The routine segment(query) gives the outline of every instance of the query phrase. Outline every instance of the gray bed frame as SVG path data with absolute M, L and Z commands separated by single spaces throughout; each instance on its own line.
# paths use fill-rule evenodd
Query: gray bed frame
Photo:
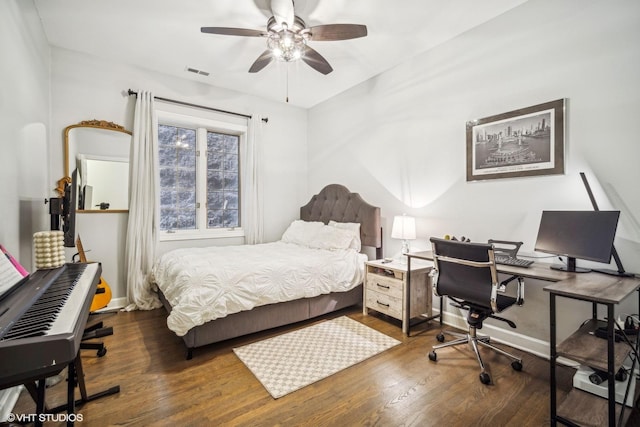
M 191 359 L 195 348 L 237 337 L 309 319 L 354 305 L 362 303 L 362 283 L 348 292 L 337 292 L 285 302 L 260 306 L 248 311 L 244 311 L 211 321 L 191 329 L 182 337 L 187 347 L 187 359 Z M 359 194 L 350 192 L 346 187 L 338 184 L 331 184 L 324 188 L 300 209 L 300 219 L 307 221 L 321 221 L 326 224 L 331 220 L 339 222 L 356 222 L 361 224 L 361 237 L 362 245 L 376 248 L 376 258 L 382 258 L 382 235 L 380 209 L 365 202 Z M 167 312 L 171 312 L 171 306 L 159 290 L 160 298 Z

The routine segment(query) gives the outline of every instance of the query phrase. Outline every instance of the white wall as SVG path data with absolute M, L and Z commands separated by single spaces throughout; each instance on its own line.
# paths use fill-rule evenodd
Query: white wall
M 307 155 L 306 146 L 307 112 L 302 109 L 195 82 L 168 76 L 124 64 L 112 63 L 87 55 L 59 48 L 52 48 L 51 159 L 52 165 L 49 180 L 52 184 L 63 175 L 63 131 L 66 126 L 85 120 L 97 119 L 112 121 L 132 131 L 135 97 L 125 96 L 127 90 L 151 90 L 157 96 L 247 114 L 259 114 L 270 119 L 264 127 L 262 140 L 264 159 L 265 238 L 269 242 L 278 239 L 290 221 L 299 216 L 299 207 L 306 196 Z M 87 255 L 88 259 L 102 261 L 104 278 L 112 288 L 114 301 L 126 297 L 124 262 L 124 248 L 127 214 L 109 213 L 77 214 L 77 232 L 81 235 L 84 248 L 92 250 Z M 236 239 L 222 239 L 214 241 L 206 240 L 161 243 L 161 252 L 174 247 L 187 245 L 192 246 L 218 244 L 242 243 Z M 173 109 L 170 104 L 158 103 L 158 108 Z M 199 114 L 208 114 L 200 110 Z
M 0 136 L 0 202 L 0 241 L 29 271 L 33 271 L 31 251 L 33 232 L 49 228 L 48 207 L 43 203 L 48 194 L 47 130 L 49 125 L 49 72 L 50 64 L 48 43 L 40 25 L 39 18 L 32 2 L 7 0 L 0 3 L 0 82 Z
M 49 72 L 50 64 L 48 44 L 32 1 L 4 0 L 0 2 L 0 84 L 0 216 L 0 241 L 28 271 L 33 271 L 32 258 L 32 236 L 34 232 L 49 229 L 48 207 L 43 203 L 48 194 L 47 130 L 49 125 Z M 0 421 L 5 420 L 18 397 L 20 387 L 0 391 Z
M 528 2 L 463 35 L 394 68 L 309 110 L 309 195 L 331 182 L 340 182 L 382 208 L 386 256 L 398 254 L 401 243 L 390 238 L 392 216 L 406 213 L 417 217 L 419 239 L 413 243 L 413 249 L 427 249 L 429 236 L 464 235 L 477 242 L 494 238 L 525 241 L 522 251 L 532 251 L 542 209 L 592 209 L 578 172 L 585 171 L 602 209 L 610 207 L 623 211 L 616 243 L 626 270 L 640 272 L 640 176 L 637 120 L 640 115 L 640 2 L 633 0 L 529 0 Z M 465 172 L 465 122 L 481 118 L 566 97 L 566 174 L 562 175 L 467 183 Z M 526 307 L 510 310 L 506 317 L 515 319 L 520 333 L 542 340 L 548 340 L 548 297 L 541 289 L 543 282 L 528 281 Z M 590 314 L 587 306 L 562 303 L 562 334 L 571 330 Z M 637 313 L 637 302 L 627 309 Z

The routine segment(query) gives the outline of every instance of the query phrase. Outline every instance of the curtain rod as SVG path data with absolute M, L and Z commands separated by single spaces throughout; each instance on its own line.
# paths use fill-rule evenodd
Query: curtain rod
M 212 111 L 243 117 L 250 119 L 253 117 L 250 115 L 223 110 L 191 103 L 155 96 L 154 95 L 154 99 L 158 100 L 172 103 L 192 107 L 199 108 Z M 138 93 L 128 88 L 128 96 L 134 95 L 137 97 Z M 268 117 L 260 119 L 265 123 L 269 121 Z

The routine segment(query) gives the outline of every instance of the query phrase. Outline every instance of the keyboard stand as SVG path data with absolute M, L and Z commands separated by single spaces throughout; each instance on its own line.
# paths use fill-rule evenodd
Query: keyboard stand
M 73 426 L 76 419 L 75 408 L 93 400 L 120 392 L 119 384 L 106 390 L 90 395 L 87 394 L 84 373 L 79 352 L 75 359 L 67 366 L 68 370 L 67 387 L 67 403 L 52 408 L 48 408 L 45 400 L 46 378 L 37 379 L 37 382 L 30 382 L 23 384 L 26 388 L 36 404 L 36 417 L 34 421 L 34 426 L 39 427 L 43 426 L 43 420 L 38 416 L 41 414 L 53 414 L 65 411 L 68 415 L 67 422 L 67 426 Z M 75 388 L 77 385 L 80 390 L 81 399 L 75 400 Z
M 67 399 L 67 403 L 53 408 L 46 412 L 55 413 L 65 411 L 69 414 L 75 414 L 75 407 L 94 400 L 110 395 L 119 393 L 120 389 L 119 385 L 114 386 L 106 390 L 90 395 L 87 394 L 84 374 L 80 354 L 78 354 L 75 360 L 68 365 L 68 376 Z M 81 398 L 75 400 L 75 386 L 79 387 Z M 67 426 L 73 426 L 73 420 L 68 420 Z

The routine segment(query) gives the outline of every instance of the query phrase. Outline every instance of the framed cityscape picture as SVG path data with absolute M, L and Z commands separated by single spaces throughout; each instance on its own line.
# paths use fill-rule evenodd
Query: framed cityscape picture
M 490 179 L 560 174 L 564 174 L 564 128 L 565 98 L 467 122 L 466 127 L 467 162 L 467 181 L 486 180 Z

